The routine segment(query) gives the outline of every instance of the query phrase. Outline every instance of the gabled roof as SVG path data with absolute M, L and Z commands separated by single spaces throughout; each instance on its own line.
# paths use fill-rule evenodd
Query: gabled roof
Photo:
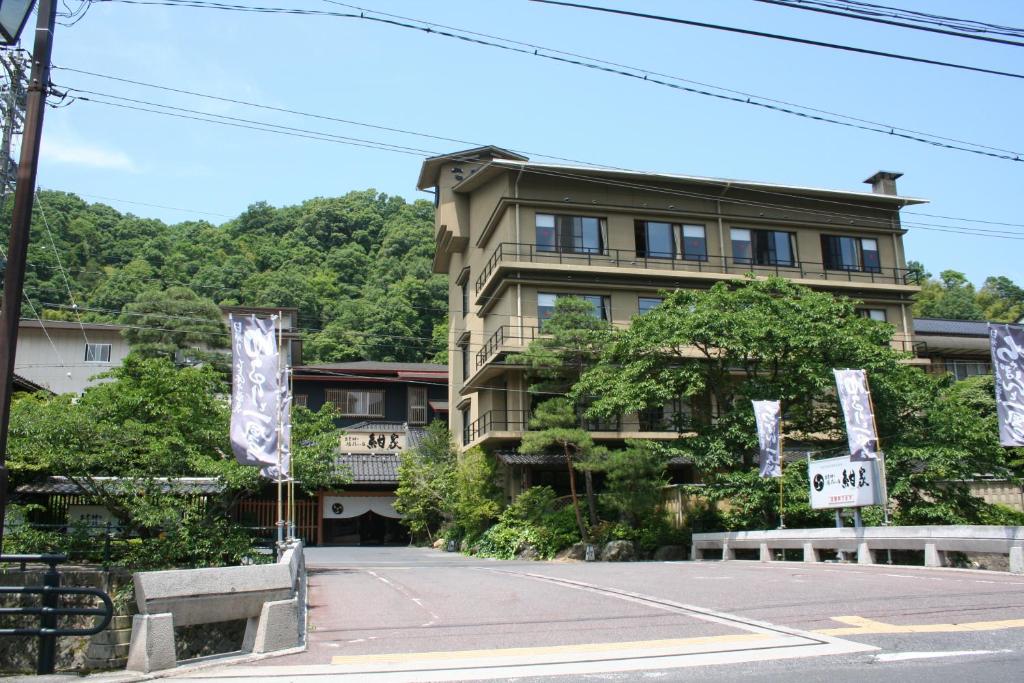
M 398 484 L 398 470 L 400 463 L 400 455 L 392 453 L 375 453 L 373 454 L 342 454 L 337 457 L 336 462 L 337 470 L 350 470 L 352 477 L 352 483 L 371 484 Z
M 417 184 L 417 189 L 424 190 L 432 187 L 436 187 L 441 168 L 445 165 L 451 163 L 460 163 L 470 161 L 486 160 L 498 158 L 522 161 L 527 161 L 529 158 L 506 149 L 491 145 L 487 145 L 457 152 L 427 158 L 423 163 Z

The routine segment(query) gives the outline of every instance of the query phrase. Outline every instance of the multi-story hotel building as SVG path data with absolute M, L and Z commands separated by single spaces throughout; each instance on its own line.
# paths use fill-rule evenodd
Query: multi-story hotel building
M 701 288 L 750 273 L 761 276 L 779 275 L 801 284 L 863 301 L 863 314 L 895 325 L 894 346 L 913 350 L 912 295 L 920 289 L 906 268 L 899 209 L 924 201 L 896 195 L 898 173 L 880 172 L 867 179 L 872 191 L 833 190 L 691 176 L 538 163 L 503 149 L 489 146 L 426 159 L 417 186 L 437 191 L 435 272 L 448 274 L 450 283 L 449 394 L 451 431 L 464 447 L 482 445 L 505 465 L 506 489 L 511 497 L 526 486 L 548 482 L 558 487 L 565 465 L 542 454 L 525 455 L 514 452 L 527 425 L 532 401 L 523 369 L 507 362 L 508 354 L 518 352 L 540 333 L 559 296 L 583 296 L 594 304 L 595 314 L 619 327 L 658 303 L 664 289 Z M 670 406 L 592 425 L 593 438 L 611 445 L 626 438 L 675 439 L 672 413 L 687 413 L 688 406 Z

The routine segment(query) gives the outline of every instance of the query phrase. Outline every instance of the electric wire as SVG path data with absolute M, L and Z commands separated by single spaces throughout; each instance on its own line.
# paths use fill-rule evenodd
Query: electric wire
M 863 14 L 853 11 L 841 9 L 848 6 L 842 3 L 814 2 L 807 2 L 803 0 L 753 0 L 761 3 L 826 14 L 847 18 L 945 35 L 1018 47 L 1024 47 L 1024 42 L 1015 41 L 1011 40 L 934 27 L 919 25 L 913 23 Z
M 1024 79 L 1024 74 L 955 63 L 834 43 L 710 23 L 646 13 L 557 0 L 529 0 L 532 2 L 600 12 L 709 29 L 812 46 L 925 64 L 1019 79 Z
M 144 5 L 160 5 L 283 14 L 312 15 L 366 20 L 418 31 L 480 45 L 501 49 L 639 80 L 685 92 L 748 105 L 803 118 L 896 137 L 941 148 L 966 152 L 1011 161 L 1024 161 L 1020 152 L 1012 152 L 974 143 L 960 143 L 953 139 L 882 124 L 866 123 L 854 117 L 836 118 L 844 115 L 822 115 L 821 110 L 810 108 L 800 111 L 794 108 L 801 105 L 781 105 L 776 101 L 766 99 L 759 101 L 752 96 L 733 95 L 717 92 L 686 86 L 652 77 L 656 73 L 646 70 L 629 71 L 606 64 L 587 62 L 561 54 L 543 54 L 538 47 L 532 50 L 510 45 L 503 45 L 486 40 L 426 26 L 418 26 L 382 16 L 371 16 L 363 12 L 356 14 L 287 8 L 271 8 L 192 1 L 152 0 L 102 0 L 108 2 Z
M 36 201 L 33 207 L 38 209 L 42 218 L 45 229 L 64 284 L 70 300 L 87 348 L 89 345 L 89 341 L 79 313 L 77 309 L 77 304 L 72 293 L 66 271 L 64 270 L 58 249 L 48 222 L 42 200 L 38 189 L 35 190 Z

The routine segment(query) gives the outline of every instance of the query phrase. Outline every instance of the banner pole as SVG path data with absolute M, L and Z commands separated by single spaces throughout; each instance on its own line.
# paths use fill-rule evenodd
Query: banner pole
M 877 415 L 873 401 L 873 397 L 871 392 L 866 369 L 864 375 L 868 390 L 868 399 L 872 417 L 872 423 L 875 439 L 875 443 L 878 455 L 878 461 L 879 477 L 881 481 L 881 490 L 883 513 L 883 526 L 889 526 L 890 522 L 888 506 L 888 493 L 884 451 L 882 449 L 877 424 Z
M 280 395 L 278 399 L 277 432 L 277 534 L 278 545 L 283 544 L 284 538 L 283 501 L 282 490 L 283 483 L 282 468 L 282 456 L 281 443 L 283 434 L 282 425 L 282 403 Z M 278 373 L 280 373 L 281 345 L 282 336 L 281 313 L 279 310 L 277 318 L 278 332 L 278 360 L 279 362 Z
M 294 483 L 294 456 L 289 438 L 289 468 L 287 485 L 288 489 L 288 538 L 294 540 L 296 537 Z M 286 368 L 286 373 L 288 392 L 289 397 L 293 396 L 293 392 L 291 367 L 289 364 Z M 289 415 L 289 426 L 291 423 L 292 400 L 288 402 Z
M 784 436 L 782 413 L 780 403 L 779 430 L 779 442 L 778 446 L 779 460 L 779 529 L 785 529 L 784 516 L 784 462 L 783 451 Z

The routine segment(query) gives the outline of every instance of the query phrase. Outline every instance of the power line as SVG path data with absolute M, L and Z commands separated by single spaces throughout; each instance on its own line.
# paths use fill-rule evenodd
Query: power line
M 77 304 L 72 293 L 66 271 L 64 270 L 56 244 L 46 216 L 42 200 L 37 188 L 35 192 L 37 202 L 35 206 L 38 207 L 52 249 L 67 292 L 85 342 L 88 348 L 89 341 L 79 313 Z
M 883 57 L 906 61 L 1013 78 L 1024 79 L 1024 74 L 1009 72 L 930 59 L 815 40 L 734 27 L 639 12 L 568 2 L 561 0 L 530 0 L 533 2 L 601 12 L 710 29 L 831 49 Z
M 715 92 L 671 82 L 662 78 L 683 82 L 695 82 L 636 67 L 616 66 L 611 62 L 582 57 L 573 58 L 571 53 L 538 46 L 531 49 L 513 46 L 526 44 L 500 39 L 511 44 L 504 45 L 472 36 L 481 35 L 459 29 L 439 30 L 440 25 L 409 18 L 423 25 L 416 25 L 384 17 L 399 16 L 376 12 L 377 16 L 368 15 L 373 10 L 363 10 L 358 14 L 287 8 L 272 8 L 202 2 L 195 0 L 102 0 L 108 2 L 143 5 L 158 5 L 221 10 L 322 16 L 365 20 L 485 46 L 613 74 L 689 93 L 755 107 L 812 120 L 895 137 L 947 149 L 967 152 L 1010 161 L 1021 161 L 1024 154 L 904 128 L 788 103 L 715 86 L 706 86 L 722 92 Z
M 867 15 L 854 10 L 845 10 L 841 8 L 850 6 L 844 3 L 817 2 L 802 0 L 753 0 L 762 3 L 832 15 L 899 27 L 962 38 L 977 40 L 1019 47 L 1024 47 L 1024 42 L 1015 41 L 970 33 L 920 25 L 908 22 Z
M 1004 26 L 987 22 L 951 17 L 918 11 L 892 7 L 854 0 L 795 0 L 807 4 L 826 6 L 834 6 L 868 16 L 876 16 L 896 18 L 928 25 L 951 28 L 961 31 L 981 34 L 1002 35 L 1017 37 L 1024 37 L 1024 28 Z

